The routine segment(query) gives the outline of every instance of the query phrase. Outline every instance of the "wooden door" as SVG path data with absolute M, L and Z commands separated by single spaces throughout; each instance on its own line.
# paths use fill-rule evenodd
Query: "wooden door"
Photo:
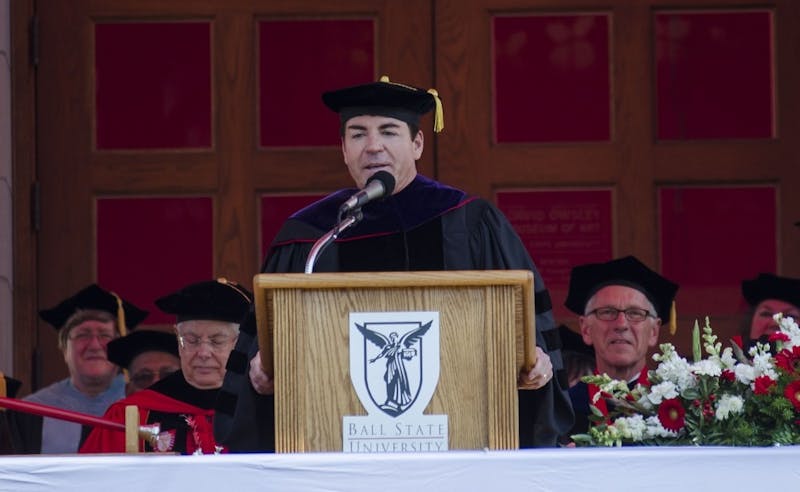
M 737 283 L 763 269 L 800 277 L 800 193 L 800 96 L 794 88 L 800 86 L 800 4 L 793 1 L 675 0 L 666 7 L 654 0 L 346 0 L 342 1 L 154 0 L 29 1 L 12 3 L 14 23 L 24 26 L 35 9 L 38 16 L 38 69 L 26 70 L 27 40 L 24 30 L 15 32 L 15 99 L 21 107 L 37 107 L 36 117 L 15 115 L 16 183 L 40 183 L 40 214 L 27 205 L 27 189 L 15 196 L 15 373 L 38 387 L 66 374 L 52 329 L 37 323 L 35 312 L 94 280 L 149 308 L 153 298 L 196 276 L 225 276 L 249 285 L 266 243 L 285 214 L 314 197 L 349 183 L 338 149 L 335 117 L 318 104 L 320 90 L 387 74 L 396 80 L 437 88 L 444 101 L 445 131 L 431 139 L 421 165 L 424 173 L 495 201 L 516 226 L 551 290 L 558 320 L 574 324 L 574 317 L 561 306 L 573 264 L 633 254 L 682 285 L 678 295 L 679 345 L 685 349 L 692 320 L 707 315 L 729 335 L 745 317 Z M 103 95 L 109 75 L 121 92 Z M 25 233 L 28 221 L 39 224 L 39 233 Z M 36 146 L 36 174 L 23 163 L 33 163 Z
M 794 192 L 800 185 L 800 113 L 792 110 L 800 103 L 797 88 L 800 72 L 797 60 L 799 9 L 796 1 L 768 1 L 754 7 L 748 1 L 680 0 L 663 7 L 663 2 L 636 0 L 441 0 L 436 2 L 436 82 L 446 101 L 447 127 L 437 143 L 438 177 L 496 201 L 519 231 L 550 289 L 558 321 L 576 326 L 575 316 L 563 307 L 571 267 L 578 263 L 600 261 L 631 254 L 681 284 L 677 304 L 679 323 L 677 339 L 663 334 L 661 341 L 671 341 L 687 351 L 693 320 L 708 315 L 726 340 L 746 320 L 738 282 L 765 270 L 800 277 L 800 227 L 800 197 Z
M 41 191 L 36 286 L 38 308 L 49 307 L 89 283 L 95 281 L 152 312 L 146 323 L 159 325 L 170 321 L 153 307 L 153 300 L 189 282 L 223 276 L 250 287 L 263 253 L 261 229 L 271 229 L 285 210 L 275 208 L 351 184 L 339 154 L 338 118 L 321 104 L 321 91 L 374 80 L 381 74 L 429 87 L 432 80 L 430 9 L 428 1 L 287 1 L 223 0 L 199 1 L 123 0 L 37 1 L 39 57 L 37 80 L 38 179 Z M 67 374 L 52 328 L 38 321 L 36 334 L 17 354 L 17 375 L 38 388 Z M 28 363 L 35 348 L 40 352 L 30 375 Z M 431 170 L 430 157 L 422 166 Z

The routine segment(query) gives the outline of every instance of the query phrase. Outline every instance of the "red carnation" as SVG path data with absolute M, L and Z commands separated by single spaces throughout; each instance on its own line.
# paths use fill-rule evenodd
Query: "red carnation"
M 784 391 L 784 395 L 792 404 L 796 410 L 800 410 L 800 381 L 796 380 L 787 385 Z
M 780 332 L 772 332 L 774 333 L 770 334 L 768 340 L 771 342 L 779 341 L 783 342 L 787 342 L 791 339 L 789 337 L 786 333 Z
M 685 426 L 685 410 L 677 398 L 664 400 L 659 407 L 658 412 L 658 418 L 664 428 L 671 431 L 677 432 Z
M 754 394 L 759 395 L 765 395 L 769 393 L 769 389 L 777 383 L 767 376 L 760 376 L 755 379 L 754 384 Z
M 786 349 L 781 350 L 775 357 L 775 364 L 779 367 L 790 373 L 794 372 L 798 369 L 800 369 L 800 346 L 796 346 L 791 349 L 792 350 Z
M 724 369 L 726 370 L 723 370 L 720 376 L 721 379 L 728 382 L 732 382 L 735 381 L 735 373 L 728 369 Z

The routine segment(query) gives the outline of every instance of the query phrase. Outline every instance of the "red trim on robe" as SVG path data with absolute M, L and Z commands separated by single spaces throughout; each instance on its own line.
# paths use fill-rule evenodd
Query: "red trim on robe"
M 214 410 L 210 409 L 206 410 L 172 398 L 152 390 L 146 389 L 137 392 L 111 405 L 105 413 L 104 418 L 125 424 L 125 407 L 129 405 L 138 405 L 140 425 L 147 425 L 147 419 L 151 411 L 178 414 L 185 414 L 193 419 L 198 426 L 194 429 L 190 424 L 190 433 L 201 437 L 201 445 L 205 454 L 213 453 L 216 445 L 213 439 L 213 432 L 209 431 L 212 427 L 207 419 L 213 418 Z M 83 453 L 125 453 L 125 432 L 99 428 L 94 428 L 78 452 Z M 187 442 L 187 454 L 192 454 L 196 448 L 190 449 L 192 442 Z M 139 451 L 144 452 L 144 441 L 139 439 Z

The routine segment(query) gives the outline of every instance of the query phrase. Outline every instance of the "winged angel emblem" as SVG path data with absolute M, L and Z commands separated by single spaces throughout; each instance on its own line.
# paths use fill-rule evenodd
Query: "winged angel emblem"
M 395 332 L 391 332 L 388 338 L 383 334 L 356 323 L 356 327 L 366 339 L 373 343 L 382 351 L 368 362 L 373 363 L 382 358 L 386 358 L 386 370 L 383 378 L 386 385 L 386 402 L 379 407 L 390 416 L 396 416 L 404 412 L 413 403 L 405 361 L 413 359 L 418 353 L 417 349 L 413 347 L 425 334 L 431 326 L 432 320 L 406 333 L 401 337 Z

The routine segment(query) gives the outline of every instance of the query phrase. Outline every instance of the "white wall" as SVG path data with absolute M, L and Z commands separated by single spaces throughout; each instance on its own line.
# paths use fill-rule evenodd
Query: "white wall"
M 13 287 L 12 220 L 12 180 L 11 93 L 10 0 L 0 0 L 0 370 L 7 374 L 13 374 L 13 353 L 12 334 L 13 313 L 12 292 Z

